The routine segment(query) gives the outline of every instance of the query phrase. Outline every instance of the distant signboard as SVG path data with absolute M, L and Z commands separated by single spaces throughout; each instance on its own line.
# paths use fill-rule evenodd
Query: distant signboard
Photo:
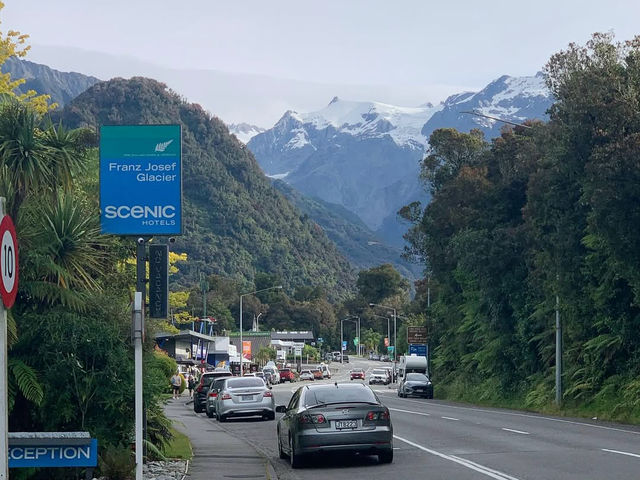
M 166 318 L 168 313 L 168 270 L 169 266 L 168 255 L 168 245 L 150 245 L 149 250 L 149 313 L 151 318 Z
M 388 346 L 387 348 L 388 354 L 393 354 L 395 349 L 395 347 L 393 346 Z
M 424 356 L 425 358 L 427 355 L 427 345 L 425 344 L 410 344 L 409 347 L 409 354 L 412 355 Z
M 100 193 L 101 227 L 102 233 L 126 235 L 176 235 L 182 233 L 182 173 L 181 150 L 181 125 L 130 125 L 108 126 L 100 126 Z
M 243 339 L 242 344 L 242 356 L 246 359 L 250 360 L 251 358 L 251 341 L 244 341 Z
M 427 328 L 423 326 L 407 326 L 407 340 L 408 344 L 427 344 Z
M 347 349 L 347 341 L 343 341 L 342 344 L 342 349 L 343 351 Z

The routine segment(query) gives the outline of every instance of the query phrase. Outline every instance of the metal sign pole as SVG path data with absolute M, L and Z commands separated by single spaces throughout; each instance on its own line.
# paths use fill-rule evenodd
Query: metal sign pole
M 136 253 L 137 261 L 137 274 L 136 291 L 134 295 L 133 322 L 134 362 L 135 377 L 134 375 L 135 391 L 135 444 L 136 480 L 143 480 L 143 374 L 142 343 L 144 332 L 144 306 L 146 298 L 146 243 L 144 238 L 137 239 L 137 249 Z
M 0 480 L 8 480 L 8 382 L 8 356 L 7 323 L 7 315 L 2 301 L 0 299 L 0 371 L 2 378 L 0 381 Z M 0 219 L 4 216 L 5 202 L 4 198 L 0 196 Z

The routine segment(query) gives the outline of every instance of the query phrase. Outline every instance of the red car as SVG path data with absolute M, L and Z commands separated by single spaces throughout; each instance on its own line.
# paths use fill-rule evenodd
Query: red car
M 365 374 L 364 370 L 360 369 L 352 369 L 350 373 L 350 380 L 359 379 L 365 380 Z
M 323 374 L 321 370 L 317 369 L 312 369 L 311 372 L 314 376 L 314 380 L 322 380 L 323 378 Z
M 294 372 L 290 369 L 286 368 L 280 370 L 280 383 L 285 383 L 283 382 L 288 381 L 291 383 L 295 381 L 296 380 Z

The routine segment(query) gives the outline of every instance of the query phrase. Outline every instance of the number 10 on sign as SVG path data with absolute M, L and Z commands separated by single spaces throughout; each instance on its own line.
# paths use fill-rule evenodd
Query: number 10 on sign
M 18 286 L 18 254 L 16 233 L 14 225 L 9 216 L 4 216 L 0 222 L 0 291 L 3 303 L 6 308 L 13 306 L 16 297 Z

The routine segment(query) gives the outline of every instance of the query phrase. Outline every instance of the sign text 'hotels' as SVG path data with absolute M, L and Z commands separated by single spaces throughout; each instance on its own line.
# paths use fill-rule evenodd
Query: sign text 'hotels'
M 101 225 L 102 233 L 126 235 L 176 235 L 182 233 L 181 129 L 180 125 L 126 125 L 122 126 L 100 126 L 100 191 Z

